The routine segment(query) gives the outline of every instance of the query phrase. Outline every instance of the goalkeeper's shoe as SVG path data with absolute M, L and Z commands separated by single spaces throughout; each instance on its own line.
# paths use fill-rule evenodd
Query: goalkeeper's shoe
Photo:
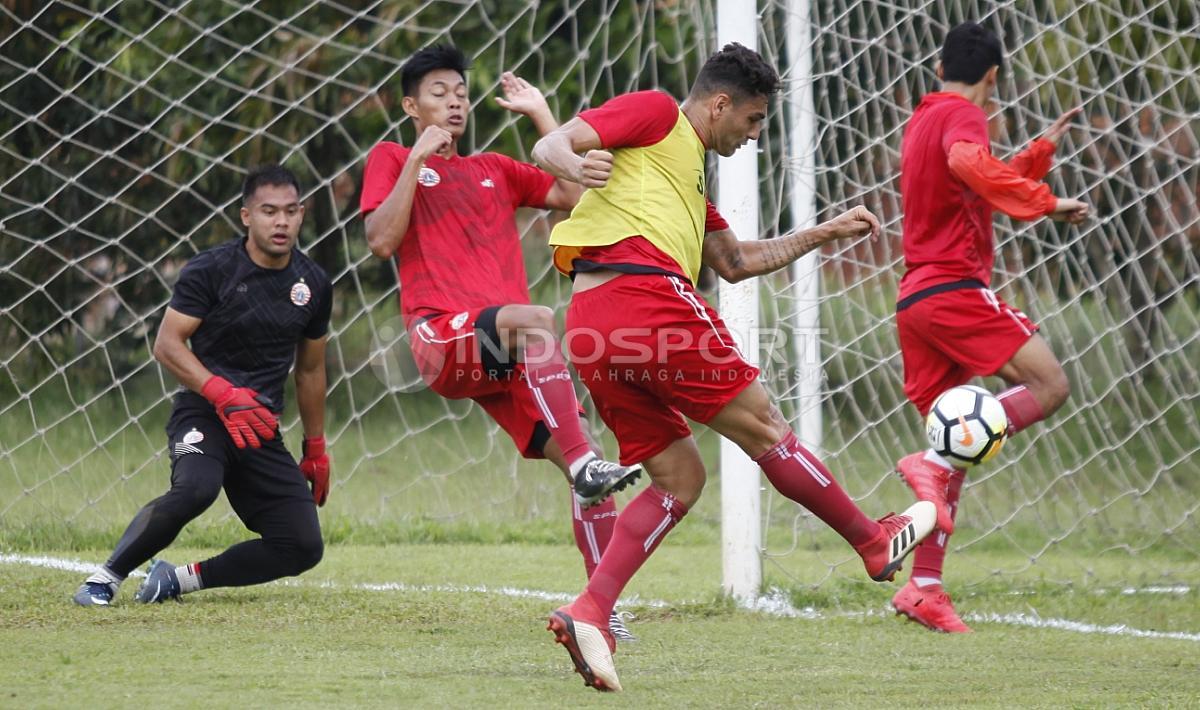
M 896 465 L 896 470 L 908 486 L 912 489 L 919 500 L 926 500 L 935 504 L 937 511 L 937 527 L 948 535 L 953 533 L 954 523 L 950 507 L 947 501 L 947 494 L 949 479 L 952 471 L 927 460 L 921 451 L 900 459 Z
M 934 504 L 928 501 L 918 501 L 899 515 L 891 513 L 878 520 L 881 529 L 872 540 L 855 548 L 862 558 L 868 575 L 875 581 L 890 581 L 901 567 L 903 560 L 935 527 L 936 513 Z
M 602 692 L 618 691 L 622 689 L 616 673 L 612 654 L 615 649 L 615 641 L 607 626 L 594 624 L 573 615 L 570 605 L 559 608 L 549 616 L 547 628 L 554 634 L 556 642 L 563 645 L 570 655 L 576 671 L 583 677 L 586 685 Z
M 594 456 L 574 475 L 573 484 L 576 499 L 581 506 L 586 508 L 600 503 L 612 493 L 623 489 L 638 479 L 642 470 L 640 465 L 624 466 Z
M 181 593 L 181 587 L 173 565 L 163 560 L 157 560 L 150 566 L 146 578 L 135 594 L 135 601 L 142 603 L 156 603 L 171 599 L 177 599 Z
M 117 592 L 117 584 L 91 581 L 85 581 L 78 589 L 72 598 L 75 603 L 82 606 L 106 606 L 110 605 Z
M 972 631 L 957 614 L 949 596 L 939 584 L 920 588 L 911 580 L 893 596 L 892 605 L 898 615 L 904 616 L 931 629 L 948 633 L 968 633 Z
M 609 630 L 614 639 L 624 642 L 632 642 L 638 640 L 636 636 L 626 627 L 623 616 L 633 617 L 630 612 L 618 612 L 614 611 L 610 616 L 609 621 Z

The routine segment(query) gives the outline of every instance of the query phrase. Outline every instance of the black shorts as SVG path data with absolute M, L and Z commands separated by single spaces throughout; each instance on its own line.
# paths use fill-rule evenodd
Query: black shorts
M 277 429 L 275 439 L 263 442 L 260 448 L 237 448 L 211 405 L 204 401 L 202 406 L 190 397 L 179 396 L 167 424 L 168 446 L 174 482 L 176 470 L 193 456 L 202 456 L 219 461 L 224 471 L 223 487 L 231 506 L 242 521 L 248 524 L 261 512 L 288 500 L 301 500 L 313 504 L 312 494 L 296 460 L 287 449 Z

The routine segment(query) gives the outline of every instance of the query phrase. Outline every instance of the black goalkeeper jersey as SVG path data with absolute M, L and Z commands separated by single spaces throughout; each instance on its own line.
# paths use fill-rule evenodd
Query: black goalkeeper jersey
M 277 270 L 260 267 L 250 259 L 244 236 L 198 254 L 183 267 L 169 306 L 176 311 L 203 320 L 190 339 L 191 350 L 206 368 L 238 387 L 248 387 L 271 399 L 271 409 L 277 413 L 283 411 L 283 394 L 286 377 L 294 361 L 297 346 L 302 338 L 317 339 L 327 334 L 332 304 L 332 288 L 326 273 L 309 258 L 294 248 L 288 266 Z

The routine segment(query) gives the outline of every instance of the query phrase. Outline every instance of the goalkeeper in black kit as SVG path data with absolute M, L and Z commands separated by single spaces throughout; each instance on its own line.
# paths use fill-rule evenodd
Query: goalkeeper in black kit
M 240 542 L 209 559 L 177 567 L 160 559 L 153 563 L 134 600 L 142 603 L 159 602 L 204 588 L 252 585 L 302 573 L 321 561 L 323 546 L 316 507 L 325 503 L 329 485 L 329 460 L 325 451 L 324 416 L 326 390 L 325 345 L 332 304 L 331 284 L 324 271 L 295 247 L 304 214 L 297 177 L 277 164 L 253 169 L 244 182 L 241 216 L 247 235 L 198 254 L 183 268 L 156 339 L 153 355 L 182 383 L 166 427 L 171 468 L 170 489 L 136 513 L 107 562 L 81 584 L 73 600 L 83 606 L 110 604 L 127 575 L 171 543 L 184 526 L 210 507 L 223 488 L 235 513 L 259 538 Z M 278 430 L 285 380 L 295 362 L 296 398 L 304 433 L 302 461 L 298 464 L 283 444 Z

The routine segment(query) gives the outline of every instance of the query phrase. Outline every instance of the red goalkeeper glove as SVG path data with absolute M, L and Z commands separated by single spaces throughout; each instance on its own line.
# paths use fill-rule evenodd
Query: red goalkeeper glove
M 305 438 L 302 445 L 303 457 L 299 467 L 304 476 L 311 484 L 314 501 L 317 506 L 323 506 L 327 499 L 329 484 L 330 460 L 326 450 L 326 442 L 324 436 L 313 438 Z
M 201 394 L 213 404 L 218 416 L 238 448 L 244 448 L 248 445 L 252 448 L 259 448 L 261 444 L 260 440 L 270 440 L 274 438 L 277 425 L 277 417 L 268 409 L 269 400 L 251 389 L 234 387 L 230 382 L 219 376 L 212 376 L 202 387 Z

